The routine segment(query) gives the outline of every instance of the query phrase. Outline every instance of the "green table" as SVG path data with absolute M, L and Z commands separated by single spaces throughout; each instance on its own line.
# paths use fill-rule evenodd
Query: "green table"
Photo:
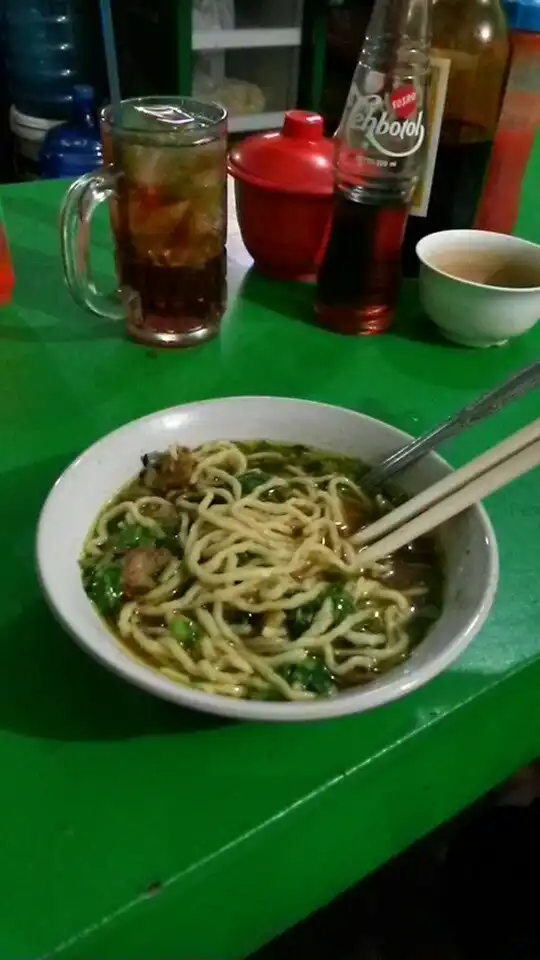
M 186 712 L 128 687 L 87 658 L 56 625 L 40 594 L 34 571 L 33 545 L 36 517 L 51 483 L 72 458 L 101 435 L 132 418 L 168 405 L 229 394 L 278 394 L 320 400 L 364 411 L 412 432 L 421 431 L 540 353 L 540 327 L 506 348 L 473 352 L 442 343 L 420 319 L 414 286 L 405 287 L 397 330 L 383 337 L 353 340 L 332 335 L 301 322 L 310 314 L 310 290 L 247 275 L 232 303 L 218 340 L 189 352 L 154 352 L 124 340 L 118 327 L 80 312 L 63 287 L 57 240 L 57 212 L 64 185 L 53 183 L 2 188 L 2 194 L 18 281 L 14 304 L 0 313 L 1 530 L 3 537 L 0 666 L 1 867 L 0 956 L 6 960 L 226 960 L 243 956 L 322 905 L 540 753 L 540 549 L 539 476 L 533 473 L 490 499 L 489 508 L 500 542 L 502 574 L 496 605 L 487 625 L 458 664 L 419 693 L 371 714 L 312 725 L 274 726 L 240 724 Z M 538 396 L 530 397 L 447 448 L 456 465 L 538 414 Z M 540 169 L 540 151 L 531 165 L 518 233 L 540 241 L 540 215 L 534 179 Z M 110 268 L 106 229 L 97 227 L 96 271 L 101 275 Z

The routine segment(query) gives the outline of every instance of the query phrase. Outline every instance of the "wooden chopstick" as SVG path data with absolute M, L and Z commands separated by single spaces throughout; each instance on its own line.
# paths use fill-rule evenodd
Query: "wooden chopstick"
M 460 468 L 438 481 L 373 523 L 356 533 L 351 540 L 356 545 L 366 545 L 390 533 L 448 495 L 471 481 L 540 437 L 540 418 L 517 432 Z
M 364 568 L 387 556 L 421 536 L 425 535 L 441 524 L 533 468 L 540 466 L 540 436 L 539 438 L 479 475 L 474 479 L 457 489 L 390 533 L 360 551 L 359 560 Z

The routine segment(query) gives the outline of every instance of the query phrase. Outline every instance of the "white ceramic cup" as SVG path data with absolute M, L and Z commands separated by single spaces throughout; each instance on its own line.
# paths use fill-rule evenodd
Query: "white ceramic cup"
M 416 251 L 420 261 L 420 297 L 425 311 L 447 339 L 464 346 L 485 347 L 504 344 L 508 339 L 521 335 L 533 327 L 540 317 L 540 246 L 513 236 L 478 230 L 448 230 L 427 235 L 417 244 Z M 486 254 L 502 256 L 509 262 L 538 271 L 539 285 L 532 287 L 509 287 L 489 285 L 456 278 L 437 266 L 437 260 L 454 253 L 470 259 Z

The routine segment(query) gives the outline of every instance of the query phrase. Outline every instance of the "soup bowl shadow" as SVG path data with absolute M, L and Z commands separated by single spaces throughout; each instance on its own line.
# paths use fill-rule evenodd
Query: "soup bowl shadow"
M 315 402 L 273 397 L 232 397 L 170 408 L 133 421 L 98 441 L 71 464 L 54 485 L 41 512 L 37 534 L 37 567 L 44 594 L 57 619 L 78 644 L 103 665 L 126 680 L 159 697 L 187 707 L 232 718 L 271 721 L 300 721 L 336 717 L 368 710 L 408 694 L 451 665 L 480 630 L 492 606 L 498 579 L 498 553 L 493 529 L 483 507 L 476 506 L 439 528 L 445 573 L 445 584 L 442 614 L 408 659 L 368 684 L 329 697 L 299 702 L 240 700 L 203 692 L 177 684 L 129 656 L 109 632 L 84 592 L 78 562 L 84 540 L 104 504 L 139 470 L 141 456 L 148 451 L 165 449 L 174 442 L 191 448 L 218 439 L 245 440 L 267 439 L 283 443 L 300 443 L 375 463 L 411 438 L 392 426 L 354 411 Z M 414 494 L 452 471 L 438 455 L 431 454 L 406 472 L 400 484 L 406 493 Z

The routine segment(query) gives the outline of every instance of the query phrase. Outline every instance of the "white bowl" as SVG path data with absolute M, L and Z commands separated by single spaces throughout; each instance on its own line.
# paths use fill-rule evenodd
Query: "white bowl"
M 298 400 L 267 397 L 241 397 L 195 403 L 160 411 L 125 425 L 94 444 L 68 467 L 53 487 L 42 510 L 37 533 L 37 563 L 44 594 L 60 622 L 83 648 L 114 672 L 151 693 L 184 706 L 235 718 L 290 721 L 334 717 L 370 709 L 407 694 L 431 679 L 459 656 L 482 626 L 492 605 L 498 578 L 498 554 L 494 533 L 484 509 L 476 506 L 446 525 L 441 532 L 447 574 L 442 616 L 408 660 L 369 685 L 327 699 L 290 703 L 239 700 L 200 692 L 175 683 L 131 659 L 109 633 L 84 592 L 77 561 L 85 538 L 103 504 L 140 468 L 140 457 L 145 452 L 164 449 L 174 441 L 191 447 L 216 439 L 269 439 L 281 442 L 299 442 L 375 462 L 409 439 L 407 435 L 389 425 L 350 410 Z M 449 466 L 433 453 L 406 473 L 401 486 L 412 494 L 451 471 Z
M 446 338 L 463 346 L 476 347 L 499 346 L 533 328 L 540 317 L 540 246 L 513 236 L 478 230 L 447 230 L 428 235 L 417 244 L 416 251 L 421 264 L 419 281 L 421 301 L 427 314 Z M 534 287 L 513 287 L 495 286 L 458 279 L 437 266 L 437 260 L 444 254 L 457 253 L 470 260 L 482 255 L 502 257 L 509 262 L 529 267 L 539 276 L 539 285 Z

